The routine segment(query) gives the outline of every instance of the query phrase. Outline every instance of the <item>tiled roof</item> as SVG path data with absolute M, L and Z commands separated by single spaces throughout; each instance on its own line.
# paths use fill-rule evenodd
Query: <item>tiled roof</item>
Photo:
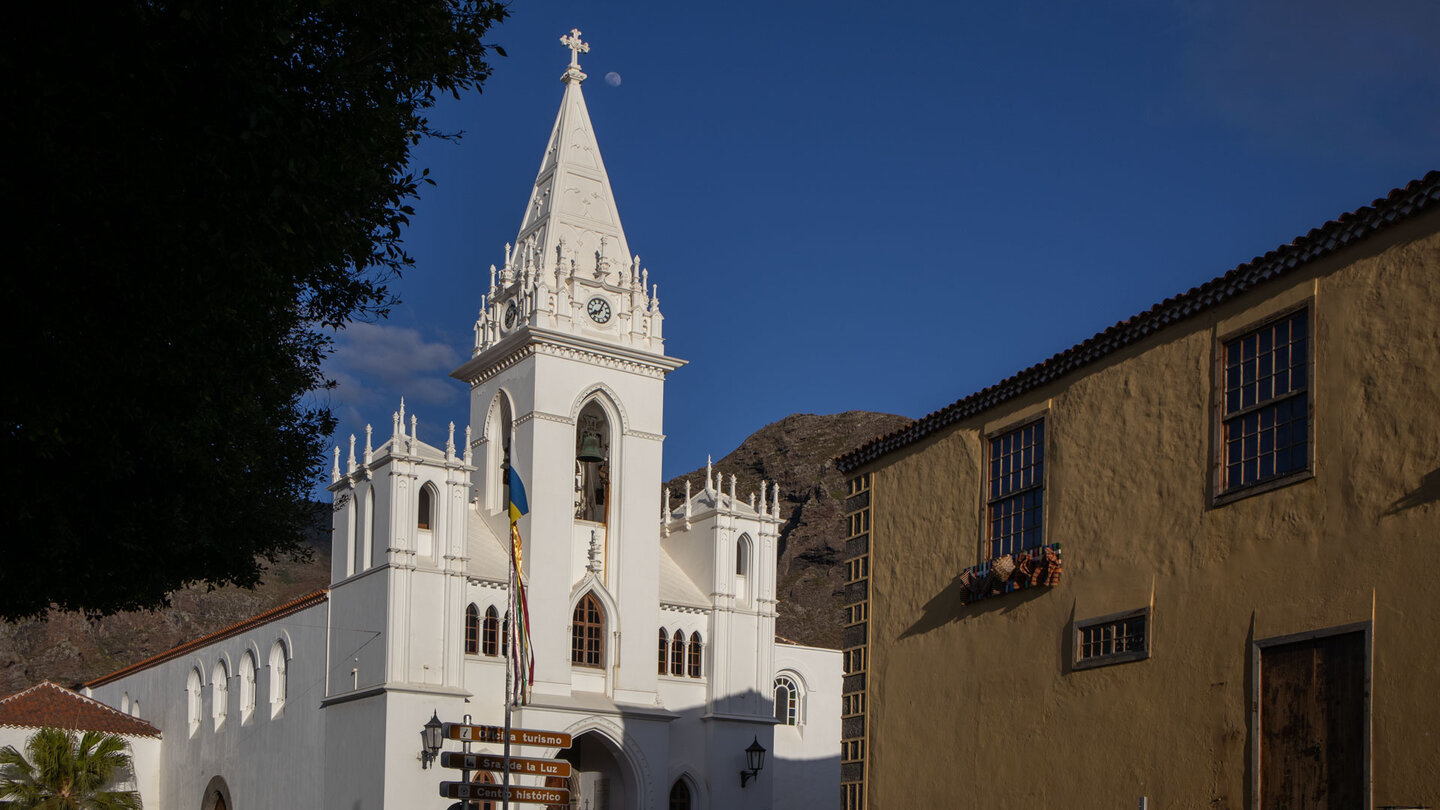
M 159 729 L 147 722 L 48 681 L 39 684 L 0 700 L 0 726 L 43 727 L 105 732 L 130 736 L 161 737 Z
M 1343 215 L 1277 249 L 1237 267 L 1219 277 L 1162 302 L 1066 350 L 999 383 L 972 394 L 884 436 L 880 436 L 837 458 L 837 467 L 846 473 L 954 424 L 1046 384 L 1170 326 L 1218 306 L 1270 280 L 1281 277 L 1420 214 L 1440 208 L 1440 170 L 1431 172 L 1365 207 Z
M 86 687 L 97 687 L 188 653 L 194 650 L 223 639 L 249 630 L 264 624 L 326 601 L 329 590 L 320 589 L 218 631 L 182 644 L 159 654 L 86 683 Z

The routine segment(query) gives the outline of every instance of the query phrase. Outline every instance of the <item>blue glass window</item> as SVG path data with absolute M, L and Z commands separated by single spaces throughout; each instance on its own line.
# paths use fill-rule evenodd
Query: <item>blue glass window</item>
M 989 535 L 992 558 L 1039 546 L 1043 543 L 1044 469 L 1044 423 L 1041 419 L 994 438 L 990 441 L 988 511 Z
M 1302 310 L 1224 344 L 1224 491 L 1234 490 L 1308 469 L 1308 366 L 1308 311 Z

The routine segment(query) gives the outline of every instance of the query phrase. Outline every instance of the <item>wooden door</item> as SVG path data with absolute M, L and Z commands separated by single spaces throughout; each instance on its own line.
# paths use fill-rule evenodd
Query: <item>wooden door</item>
M 1260 810 L 1350 810 L 1366 807 L 1366 733 L 1368 722 L 1366 647 L 1364 632 L 1350 632 L 1264 647 L 1260 649 Z

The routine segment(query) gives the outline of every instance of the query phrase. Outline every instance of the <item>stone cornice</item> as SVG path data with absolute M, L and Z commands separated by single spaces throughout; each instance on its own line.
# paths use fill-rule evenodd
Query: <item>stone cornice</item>
M 684 365 L 687 361 L 662 355 L 536 326 L 524 326 L 452 372 L 450 376 L 477 387 L 497 374 L 536 353 L 566 358 L 661 379 L 668 373 Z

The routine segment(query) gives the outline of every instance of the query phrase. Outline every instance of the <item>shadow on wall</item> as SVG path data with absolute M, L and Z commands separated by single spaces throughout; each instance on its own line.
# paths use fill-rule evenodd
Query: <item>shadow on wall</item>
M 1440 468 L 1436 468 L 1423 476 L 1419 486 L 1397 499 L 1381 516 L 1391 516 L 1416 507 L 1431 503 L 1440 502 Z
M 925 604 L 922 615 L 898 637 L 903 639 L 922 634 L 956 621 L 967 621 L 996 612 L 1007 613 L 1050 591 L 1052 588 L 1026 588 L 1006 594 L 1004 598 L 988 599 L 966 605 L 962 603 L 962 593 L 967 587 L 958 571 L 955 577 L 949 585 Z

